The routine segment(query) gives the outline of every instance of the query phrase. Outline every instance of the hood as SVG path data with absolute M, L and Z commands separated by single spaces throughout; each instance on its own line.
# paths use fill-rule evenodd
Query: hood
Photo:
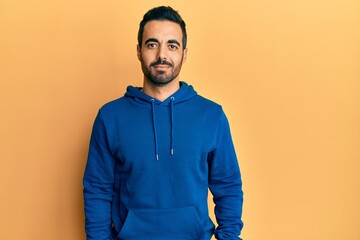
M 151 104 L 152 123 L 154 135 L 154 142 L 155 147 L 154 151 L 156 160 L 159 160 L 158 141 L 156 118 L 155 110 L 155 106 L 169 106 L 170 108 L 171 135 L 170 144 L 170 155 L 174 155 L 174 129 L 176 124 L 174 118 L 174 105 L 187 101 L 196 96 L 197 94 L 193 87 L 184 82 L 180 82 L 180 88 L 173 94 L 163 101 L 160 101 L 142 92 L 140 87 L 128 86 L 127 91 L 125 94 L 125 97 L 130 98 L 137 102 L 144 104 Z
M 127 92 L 125 93 L 125 97 L 133 98 L 134 100 L 138 102 L 149 103 L 153 103 L 156 105 L 167 105 L 176 104 L 190 99 L 197 95 L 197 93 L 191 85 L 189 85 L 185 82 L 180 82 L 180 87 L 178 91 L 177 91 L 165 100 L 164 101 L 160 101 L 142 92 L 140 87 L 128 86 L 127 88 Z

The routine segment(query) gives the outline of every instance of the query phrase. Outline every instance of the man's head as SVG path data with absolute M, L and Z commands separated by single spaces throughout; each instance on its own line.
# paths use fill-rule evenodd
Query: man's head
M 182 65 L 186 60 L 187 53 L 186 44 L 186 36 L 185 23 L 181 18 L 179 14 L 170 7 L 159 7 L 151 10 L 146 13 L 140 25 L 138 36 L 137 56 L 141 63 L 142 70 L 144 74 L 144 78 L 145 82 L 150 82 L 155 85 L 162 86 L 166 85 L 174 80 L 179 81 L 179 75 Z
M 140 23 L 138 34 L 138 45 L 141 47 L 143 39 L 143 33 L 145 25 L 150 21 L 157 20 L 164 20 L 173 22 L 178 24 L 181 28 L 183 36 L 182 37 L 182 44 L 183 49 L 186 49 L 187 43 L 187 38 L 186 25 L 184 21 L 178 13 L 178 12 L 173 9 L 170 7 L 161 6 L 152 9 L 147 12 Z

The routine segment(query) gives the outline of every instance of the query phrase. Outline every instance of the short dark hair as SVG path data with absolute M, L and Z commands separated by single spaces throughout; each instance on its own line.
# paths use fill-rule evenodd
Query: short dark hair
M 154 20 L 165 20 L 169 21 L 174 22 L 180 25 L 182 31 L 183 37 L 182 41 L 183 45 L 183 49 L 185 49 L 187 44 L 187 40 L 186 25 L 184 21 L 179 14 L 179 13 L 170 7 L 162 6 L 158 7 L 156 7 L 150 10 L 144 15 L 142 20 L 140 23 L 138 34 L 138 44 L 140 48 L 142 43 L 143 37 L 144 26 L 145 26 L 147 22 Z

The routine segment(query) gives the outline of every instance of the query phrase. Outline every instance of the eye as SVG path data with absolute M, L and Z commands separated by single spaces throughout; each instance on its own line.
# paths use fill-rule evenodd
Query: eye
M 178 46 L 173 44 L 171 44 L 170 46 L 169 44 L 169 49 L 172 50 L 177 50 L 178 48 Z
M 157 46 L 157 44 L 155 43 L 150 43 L 146 46 L 149 48 L 156 48 Z

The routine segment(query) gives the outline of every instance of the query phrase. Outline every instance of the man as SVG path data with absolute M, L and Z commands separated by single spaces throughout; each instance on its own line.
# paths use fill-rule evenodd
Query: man
M 99 111 L 93 127 L 88 159 L 84 177 L 84 192 L 87 239 L 103 240 L 107 239 L 126 240 L 209 240 L 214 233 L 217 239 L 238 239 L 243 225 L 241 219 L 243 195 L 239 168 L 231 137 L 227 119 L 220 106 L 198 95 L 190 85 L 179 81 L 180 70 L 187 57 L 185 23 L 177 12 L 169 7 L 159 7 L 151 10 L 145 14 L 140 26 L 138 37 L 137 55 L 140 62 L 144 76 L 142 88 L 128 86 L 125 96 L 104 105 Z M 208 216 L 208 187 L 214 196 L 216 219 L 219 226 L 216 228 Z

